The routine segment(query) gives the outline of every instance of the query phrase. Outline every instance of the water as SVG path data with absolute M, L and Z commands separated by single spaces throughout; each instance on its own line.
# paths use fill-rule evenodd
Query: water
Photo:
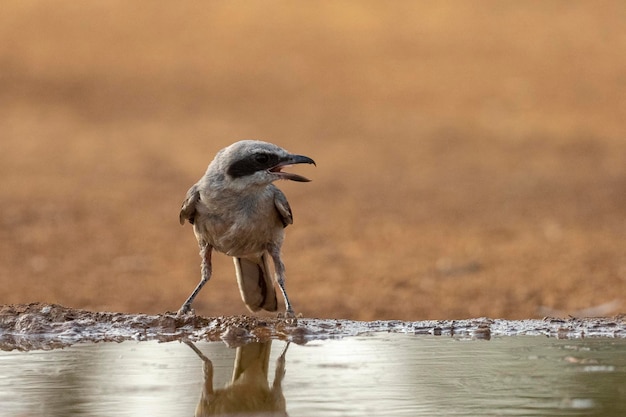
M 626 416 L 626 340 L 601 338 L 563 340 L 541 337 L 495 337 L 490 340 L 475 340 L 444 337 L 377 333 L 373 335 L 311 342 L 304 345 L 275 341 L 264 344 L 250 344 L 234 349 L 221 342 L 169 343 L 146 342 L 88 343 L 51 351 L 0 352 L 0 416 L 21 417 L 50 416 L 180 416 L 209 415 L 213 406 L 224 410 L 251 405 L 291 416 L 584 416 Z M 233 372 L 240 373 L 233 383 Z

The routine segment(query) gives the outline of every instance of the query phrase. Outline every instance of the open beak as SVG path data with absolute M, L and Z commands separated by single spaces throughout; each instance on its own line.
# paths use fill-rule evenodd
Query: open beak
M 282 179 L 290 180 L 300 182 L 307 182 L 312 181 L 305 177 L 295 174 L 287 172 L 282 172 L 281 170 L 286 167 L 297 164 L 302 164 L 304 163 L 316 165 L 314 160 L 306 156 L 300 155 L 289 155 L 287 158 L 275 166 L 269 169 L 269 173 L 270 172 L 278 176 Z

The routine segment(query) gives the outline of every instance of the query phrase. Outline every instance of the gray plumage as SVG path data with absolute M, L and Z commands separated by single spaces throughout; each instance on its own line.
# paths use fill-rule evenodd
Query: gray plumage
M 186 220 L 192 224 L 200 249 L 202 260 L 201 281 L 179 310 L 180 315 L 190 311 L 192 301 L 211 276 L 211 255 L 213 249 L 233 257 L 238 284 L 243 301 L 251 311 L 277 311 L 277 302 L 271 270 L 270 258 L 274 264 L 275 279 L 285 299 L 287 315 L 294 315 L 284 287 L 285 274 L 280 252 L 284 237 L 284 228 L 293 222 L 292 212 L 285 195 L 272 183 L 280 179 L 307 182 L 307 178 L 291 173 L 280 171 L 286 166 L 303 163 L 316 164 L 313 160 L 305 156 L 291 154 L 278 146 L 262 141 L 245 140 L 237 142 L 218 152 L 202 178 L 190 188 L 181 208 L 179 219 L 182 225 Z

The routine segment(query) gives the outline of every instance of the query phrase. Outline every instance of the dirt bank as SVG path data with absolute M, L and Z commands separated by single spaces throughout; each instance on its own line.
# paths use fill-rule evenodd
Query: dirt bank
M 221 317 L 177 316 L 173 313 L 153 315 L 136 315 L 107 312 L 95 312 L 67 308 L 57 305 L 35 303 L 27 305 L 6 305 L 0 307 L 0 350 L 23 350 L 59 348 L 82 342 L 117 342 L 127 340 L 156 340 L 161 341 L 188 340 L 222 340 L 233 347 L 251 341 L 264 341 L 270 339 L 279 339 L 302 343 L 318 339 L 337 338 L 383 332 L 485 339 L 501 336 L 540 335 L 562 338 L 595 337 L 626 337 L 626 320 L 623 315 L 611 318 L 561 319 L 547 318 L 540 320 L 507 321 L 484 318 L 452 321 L 447 320 L 410 322 L 388 321 L 358 322 L 359 321 L 300 318 L 295 322 L 275 318 L 266 319 L 244 316 Z

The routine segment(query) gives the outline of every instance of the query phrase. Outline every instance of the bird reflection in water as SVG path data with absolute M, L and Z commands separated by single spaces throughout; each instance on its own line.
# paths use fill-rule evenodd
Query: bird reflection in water
M 271 388 L 268 379 L 269 360 L 271 351 L 271 341 L 262 343 L 254 342 L 237 348 L 232 379 L 225 388 L 214 389 L 213 382 L 213 364 L 191 341 L 185 341 L 203 361 L 204 383 L 201 398 L 195 413 L 195 417 L 220 415 L 239 416 L 265 416 L 270 417 L 287 416 L 286 409 L 286 404 L 281 385 L 285 372 L 285 356 L 289 345 L 288 342 L 277 360 L 274 378 Z

